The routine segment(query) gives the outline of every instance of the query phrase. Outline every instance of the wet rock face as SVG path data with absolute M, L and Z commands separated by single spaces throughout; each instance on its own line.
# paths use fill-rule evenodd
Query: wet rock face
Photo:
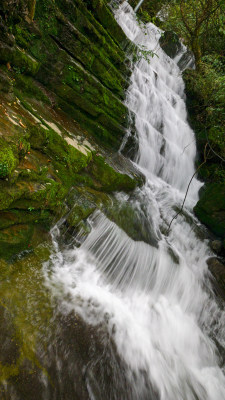
M 130 172 L 127 164 L 111 162 L 108 153 L 118 149 L 126 132 L 127 122 L 127 109 L 123 102 L 125 90 L 128 85 L 130 72 L 126 64 L 126 57 L 124 49 L 129 43 L 121 28 L 117 24 L 111 11 L 104 0 L 83 1 L 57 0 L 39 0 L 36 4 L 34 19 L 30 12 L 35 4 L 33 0 L 3 1 L 0 6 L 0 211 L 0 256 L 9 259 L 13 254 L 33 247 L 37 237 L 45 237 L 51 225 L 72 207 L 73 211 L 67 221 L 73 228 L 99 205 L 109 200 L 101 194 L 121 190 L 130 191 L 144 182 L 134 171 Z M 71 205 L 66 199 L 73 186 L 80 192 Z M 90 203 L 90 190 L 96 192 Z M 83 204 L 80 202 L 81 191 Z M 6 222 L 7 217 L 11 223 Z
M 220 183 L 208 183 L 204 191 L 200 194 L 200 199 L 194 209 L 195 214 L 200 220 L 202 222 L 216 235 L 224 239 L 225 235 L 225 185 Z
M 174 58 L 180 53 L 180 58 L 177 64 L 182 72 L 188 65 L 188 68 L 193 68 L 195 64 L 194 61 L 194 56 L 191 50 L 187 48 L 184 52 L 184 47 L 182 50 L 182 45 L 180 40 L 178 36 L 175 32 L 171 31 L 165 31 L 160 38 L 159 41 L 161 47 L 169 57 L 173 59 Z
M 176 33 L 175 33 L 172 31 L 165 31 L 163 35 L 160 37 L 159 42 L 161 47 L 169 57 L 174 58 L 181 49 L 181 44 L 179 38 Z
M 214 240 L 210 242 L 210 246 L 213 251 L 217 254 L 220 254 L 221 253 L 223 244 L 222 243 L 220 240 Z
M 209 269 L 215 279 L 215 288 L 219 295 L 220 296 L 225 300 L 225 265 L 218 258 L 214 257 L 210 258 L 209 258 L 207 262 Z

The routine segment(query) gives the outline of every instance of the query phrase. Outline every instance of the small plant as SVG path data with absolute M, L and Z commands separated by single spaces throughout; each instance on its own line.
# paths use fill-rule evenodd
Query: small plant
M 146 46 L 142 45 L 140 45 L 135 51 L 133 55 L 133 61 L 136 62 L 142 60 L 140 59 L 144 59 L 149 65 L 151 58 L 153 58 L 155 56 L 159 57 L 158 56 L 154 51 L 150 50 L 147 49 Z
M 28 206 L 28 209 L 30 212 L 36 209 L 35 208 L 35 207 L 30 206 L 29 208 Z
M 0 164 L 0 178 L 5 178 L 7 177 L 9 172 L 8 169 L 8 164 L 5 162 L 1 163 Z

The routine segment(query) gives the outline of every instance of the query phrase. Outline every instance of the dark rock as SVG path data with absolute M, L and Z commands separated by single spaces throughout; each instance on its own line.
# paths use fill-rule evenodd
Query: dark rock
M 225 238 L 225 184 L 219 183 L 210 183 L 206 185 L 206 186 L 204 191 L 200 194 L 200 199 L 194 209 L 196 215 L 202 223 L 203 223 L 216 235 L 222 238 Z
M 7 73 L 1 70 L 0 71 L 0 92 L 2 91 L 4 93 L 12 93 L 13 91 L 13 86 L 12 82 L 9 77 Z
M 210 242 L 210 246 L 213 251 L 218 254 L 221 252 L 222 248 L 222 242 L 219 240 L 214 240 Z
M 220 296 L 225 299 L 225 265 L 217 258 L 216 257 L 212 257 L 207 260 L 207 263 L 210 271 L 214 277 L 216 281 L 216 283 L 215 288 L 219 295 Z
M 161 47 L 169 57 L 174 58 L 178 53 L 181 50 L 182 46 L 179 39 L 178 35 L 172 31 L 165 31 L 163 35 L 160 37 L 159 42 Z
M 194 60 L 194 56 L 191 50 L 187 49 L 183 54 L 177 64 L 181 70 L 182 72 L 188 65 L 188 68 L 193 68 L 195 63 Z

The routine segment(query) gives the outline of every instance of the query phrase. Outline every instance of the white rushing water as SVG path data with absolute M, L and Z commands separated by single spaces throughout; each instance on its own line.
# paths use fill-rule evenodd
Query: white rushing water
M 79 249 L 75 248 L 62 253 L 58 252 L 53 256 L 49 281 L 66 310 L 75 310 L 85 321 L 96 326 L 104 323 L 115 344 L 119 356 L 127 365 L 126 378 L 132 381 L 133 388 L 126 399 L 197 400 L 225 400 L 225 379 L 221 369 L 212 336 L 224 347 L 224 315 L 217 305 L 210 290 L 205 288 L 208 275 L 206 261 L 210 254 L 206 241 L 198 237 L 196 227 L 198 223 L 193 215 L 192 209 L 198 198 L 198 191 L 202 184 L 196 178 L 192 181 L 184 209 L 184 213 L 175 220 L 168 235 L 166 233 L 169 223 L 183 200 L 189 181 L 193 175 L 196 152 L 194 134 L 188 124 L 184 98 L 184 85 L 180 71 L 175 62 L 168 57 L 158 45 L 160 31 L 151 23 L 144 29 L 138 24 L 133 11 L 126 1 L 115 12 L 115 17 L 128 37 L 133 42 L 157 53 L 149 62 L 143 58 L 134 65 L 130 86 L 127 92 L 126 105 L 135 115 L 135 125 L 139 143 L 139 150 L 135 161 L 146 177 L 146 184 L 130 199 L 128 195 L 118 194 L 118 201 L 124 204 L 129 203 L 142 218 L 154 241 L 154 246 L 145 242 L 132 240 L 126 233 L 99 211 L 90 220 L 92 230 Z

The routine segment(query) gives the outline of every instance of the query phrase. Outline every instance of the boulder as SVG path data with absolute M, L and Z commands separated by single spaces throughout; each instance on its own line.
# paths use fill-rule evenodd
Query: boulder
M 225 300 L 225 266 L 218 258 L 214 257 L 207 259 L 207 263 L 210 271 L 215 279 L 216 283 L 215 288 L 219 295 Z
M 181 50 L 182 46 L 178 36 L 175 32 L 171 31 L 165 31 L 160 38 L 159 41 L 161 47 L 170 58 L 174 58 L 178 53 Z

